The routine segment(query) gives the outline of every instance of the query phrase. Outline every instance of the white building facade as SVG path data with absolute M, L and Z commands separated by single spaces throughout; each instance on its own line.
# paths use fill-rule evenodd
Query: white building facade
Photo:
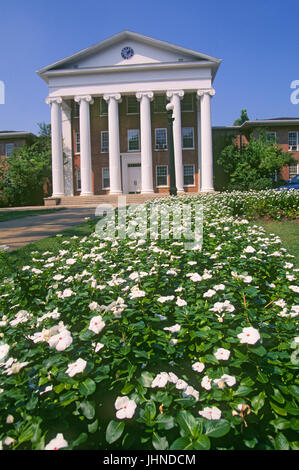
M 204 192 L 213 191 L 213 165 L 211 111 L 211 99 L 215 93 L 212 83 L 222 60 L 129 31 L 125 31 L 42 69 L 37 72 L 48 84 L 49 94 L 46 100 L 51 109 L 52 153 L 52 177 L 53 197 L 79 195 L 141 193 L 167 192 L 169 185 L 168 163 L 169 159 L 166 105 L 170 103 L 174 117 L 173 132 L 176 185 L 179 194 L 187 191 Z

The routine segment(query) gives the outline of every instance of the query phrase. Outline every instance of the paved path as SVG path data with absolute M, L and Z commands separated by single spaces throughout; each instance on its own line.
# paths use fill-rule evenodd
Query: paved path
M 51 236 L 78 224 L 85 222 L 85 217 L 93 217 L 95 213 L 95 208 L 91 207 L 81 207 L 79 208 L 69 208 L 59 211 L 50 213 L 22 218 L 14 219 L 8 221 L 0 222 L 0 245 L 7 245 L 12 250 L 21 247 L 37 240 Z

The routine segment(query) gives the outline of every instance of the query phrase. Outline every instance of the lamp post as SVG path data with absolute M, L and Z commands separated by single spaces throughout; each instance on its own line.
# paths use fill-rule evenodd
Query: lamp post
M 170 185 L 169 194 L 173 196 L 177 195 L 176 181 L 175 172 L 174 153 L 173 132 L 173 122 L 175 118 L 173 118 L 173 104 L 169 102 L 166 106 L 168 117 L 168 131 L 169 153 L 169 165 L 170 181 Z

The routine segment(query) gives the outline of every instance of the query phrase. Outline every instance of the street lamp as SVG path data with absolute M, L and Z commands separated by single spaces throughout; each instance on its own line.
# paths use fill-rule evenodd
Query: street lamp
M 168 131 L 169 153 L 169 163 L 170 183 L 170 187 L 169 194 L 173 196 L 177 195 L 176 181 L 175 172 L 174 153 L 173 132 L 173 122 L 175 118 L 173 118 L 173 104 L 169 102 L 166 106 L 168 117 Z

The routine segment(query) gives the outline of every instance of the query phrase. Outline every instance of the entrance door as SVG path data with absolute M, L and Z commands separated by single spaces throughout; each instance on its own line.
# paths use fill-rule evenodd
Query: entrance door
M 140 193 L 141 189 L 141 164 L 139 163 L 129 163 L 128 165 L 128 169 L 127 173 L 128 177 L 128 193 Z

